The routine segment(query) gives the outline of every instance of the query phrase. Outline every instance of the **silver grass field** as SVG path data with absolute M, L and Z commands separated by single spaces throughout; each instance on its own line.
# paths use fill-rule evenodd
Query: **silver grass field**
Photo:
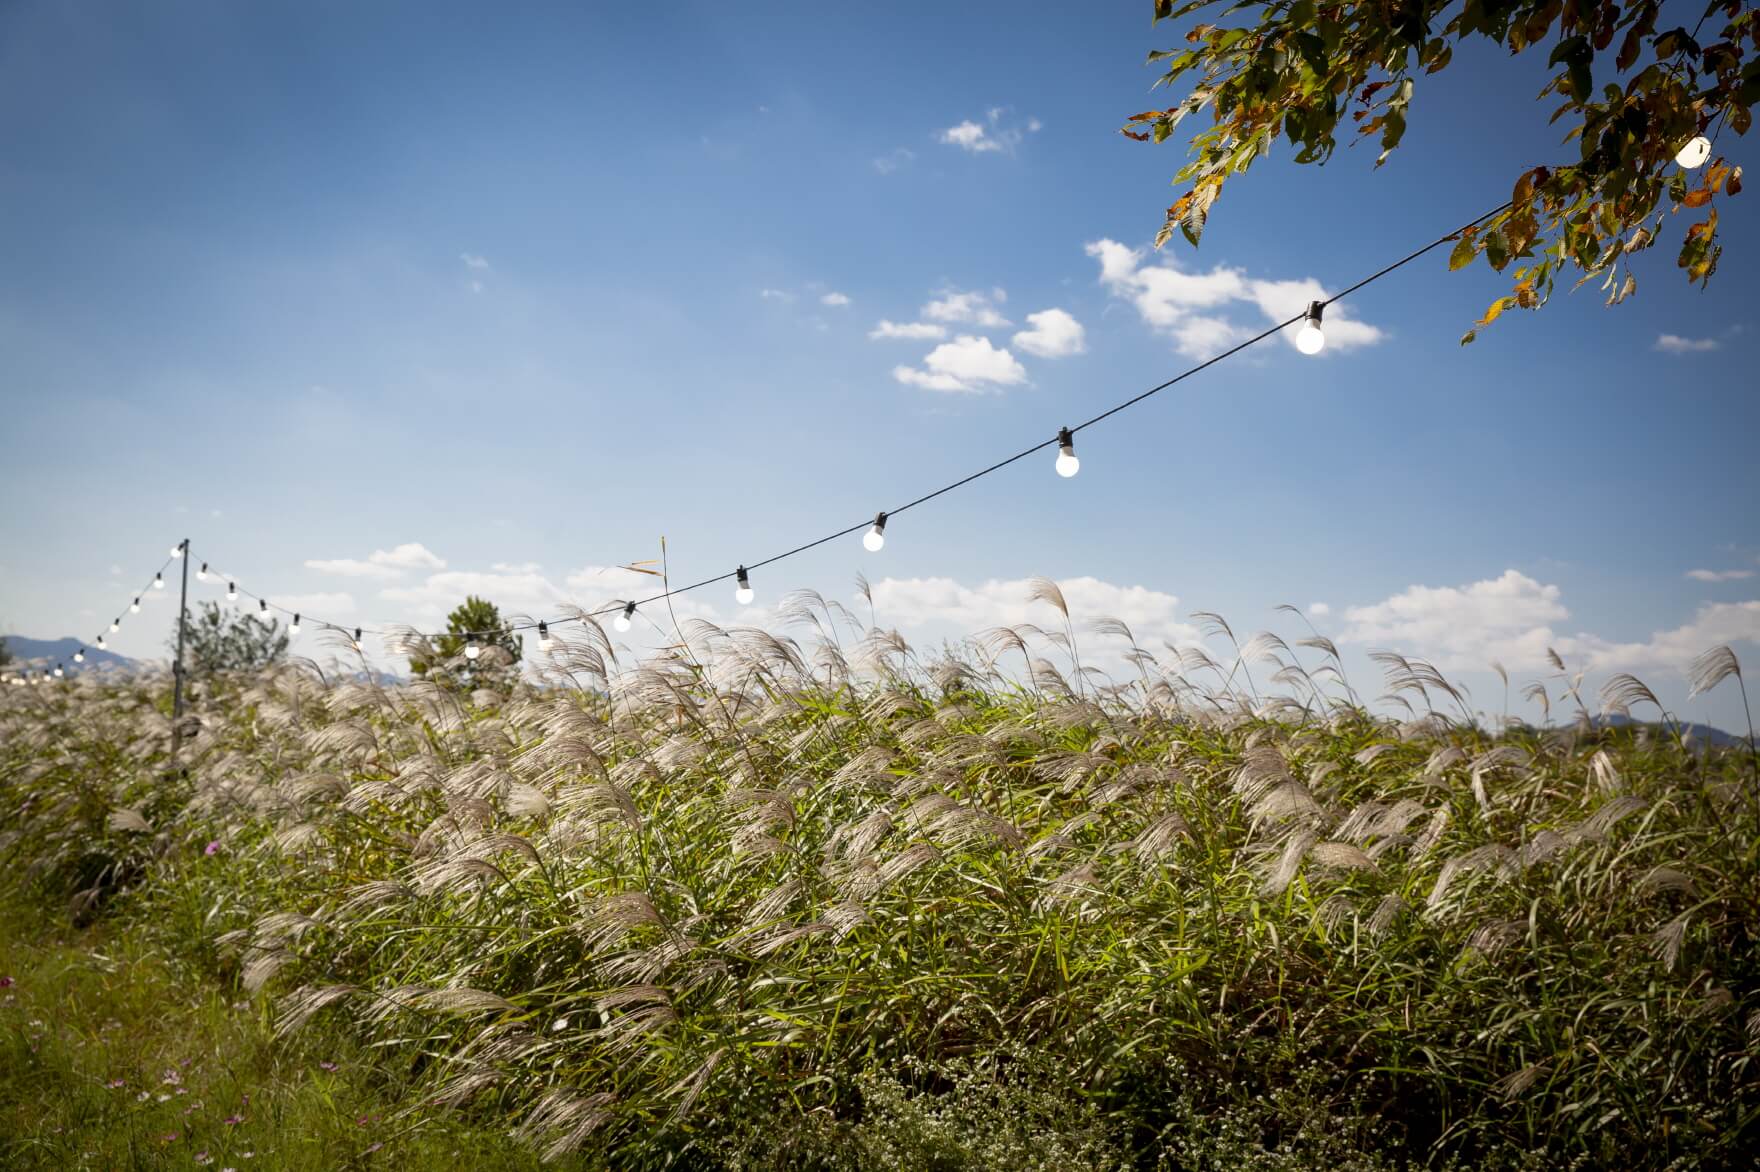
M 359 660 L 298 661 L 258 677 L 202 680 L 173 762 L 168 679 L 85 676 L 50 687 L 0 689 L 0 844 L 9 885 L 80 923 L 127 923 L 215 988 L 265 1007 L 279 1046 L 318 1034 L 352 1039 L 394 1074 L 402 1121 L 498 1129 L 538 1159 L 584 1168 L 1750 1168 L 1760 1145 L 1760 964 L 1760 756 L 1688 737 L 1639 679 L 1617 675 L 1592 696 L 1563 662 L 1524 694 L 1549 714 L 1547 727 L 1486 727 L 1463 692 L 1427 663 L 1387 652 L 1380 682 L 1351 680 L 1323 635 L 1236 637 L 1221 616 L 1200 615 L 1221 654 L 1140 647 L 1124 623 L 1070 616 L 1054 583 L 1034 590 L 1065 614 L 1062 629 L 1002 628 L 927 655 L 812 593 L 789 599 L 781 634 L 688 621 L 658 656 L 634 663 L 592 619 L 557 630 L 554 649 L 481 690 L 361 681 Z M 1695 689 L 1746 687 L 1734 655 L 1715 648 L 1696 665 Z

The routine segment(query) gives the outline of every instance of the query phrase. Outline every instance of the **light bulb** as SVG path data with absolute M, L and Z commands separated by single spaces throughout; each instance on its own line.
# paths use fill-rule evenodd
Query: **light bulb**
M 83 647 L 77 649 L 73 656 L 73 660 L 77 663 L 80 663 L 84 661 L 85 655 Z
M 170 553 L 170 557 L 174 559 L 182 557 L 183 547 L 180 543 L 171 547 Z
M 104 637 L 100 635 L 95 642 L 96 647 L 101 650 L 105 648 L 106 645 Z
M 53 673 L 55 678 L 63 678 L 64 674 L 64 670 L 62 665 L 58 663 L 55 668 Z
M 164 589 L 165 584 L 161 573 L 156 573 L 155 580 L 152 586 L 156 589 Z
M 362 637 L 362 629 L 357 627 L 353 632 L 352 647 L 356 652 L 360 652 L 362 649 L 361 635 Z
M 887 516 L 885 512 L 881 512 L 877 516 L 874 523 L 863 538 L 863 544 L 866 550 L 873 552 L 879 552 L 884 546 L 884 532 Z
M 1058 435 L 1059 454 L 1055 462 L 1055 470 L 1061 477 L 1068 478 L 1076 475 L 1080 467 L 1080 462 L 1074 451 L 1073 436 L 1068 428 L 1061 428 Z
M 553 645 L 553 641 L 548 633 L 547 622 L 541 620 L 538 626 L 539 642 L 539 647 L 541 651 L 549 652 Z
M 626 632 L 631 629 L 633 616 L 636 609 L 636 603 L 630 600 L 613 621 L 614 628 L 620 632 Z
M 467 644 L 464 653 L 467 659 L 474 661 L 480 656 L 480 649 L 476 640 L 476 636 L 473 634 L 467 637 Z
M 266 623 L 271 621 L 268 604 L 265 599 L 259 599 L 259 609 L 257 617 L 261 621 Z
M 120 625 L 120 619 L 118 618 L 114 619 L 109 629 L 113 633 L 119 631 Z
M 743 564 L 737 570 L 735 599 L 739 605 L 749 605 L 753 600 L 755 595 L 750 585 L 748 574 Z
M 1321 325 L 1324 303 L 1317 301 L 1309 303 L 1304 322 L 1294 341 L 1300 353 L 1310 355 L 1317 354 L 1322 350 L 1325 340 Z
M 130 609 L 130 613 L 139 613 L 141 609 L 140 597 L 137 595 L 131 604 Z
M 1696 169 L 1705 163 L 1710 156 L 1712 145 L 1706 136 L 1700 135 L 1693 138 L 1683 146 L 1675 156 L 1676 163 L 1684 169 Z
M 229 582 L 226 597 L 228 601 L 236 601 L 238 597 L 238 589 L 235 583 Z
M 196 575 L 199 581 L 205 581 L 208 573 L 208 565 L 205 561 L 201 566 Z
M 297 611 L 293 616 L 292 622 L 288 630 L 290 636 L 298 636 L 300 632 L 300 615 Z

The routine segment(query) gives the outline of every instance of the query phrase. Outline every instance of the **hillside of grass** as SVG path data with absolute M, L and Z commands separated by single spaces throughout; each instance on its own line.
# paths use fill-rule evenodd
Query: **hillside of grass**
M 6 891 L 0 1165 L 185 1167 L 197 1152 L 239 1168 L 238 1151 L 330 1152 L 332 1166 L 553 1166 L 591 1168 L 1739 1168 L 1760 1148 L 1759 785 L 1749 746 L 1711 747 L 1652 726 L 1487 730 L 1450 711 L 1460 698 L 1425 664 L 1389 661 L 1407 721 L 1365 713 L 1322 639 L 1326 670 L 1278 672 L 1301 688 L 1278 697 L 1223 669 L 1212 692 L 1152 671 L 1123 686 L 1055 669 L 1015 631 L 988 644 L 1031 675 L 1022 687 L 991 662 L 920 661 L 891 635 L 838 639 L 828 617 L 813 645 L 698 626 L 661 660 L 626 664 L 596 627 L 557 646 L 543 679 L 475 690 L 366 684 L 305 664 L 201 685 L 178 760 L 170 758 L 167 682 L 86 680 L 0 691 L 0 836 Z M 203 1101 L 184 1123 L 178 1085 Z

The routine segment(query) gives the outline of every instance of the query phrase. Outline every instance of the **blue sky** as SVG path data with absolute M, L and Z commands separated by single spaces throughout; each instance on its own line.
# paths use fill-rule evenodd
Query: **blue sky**
M 664 534 L 677 580 L 705 578 L 851 523 L 1023 447 L 1173 374 L 1314 283 L 1335 290 L 1502 201 L 1520 169 L 1561 157 L 1536 93 L 1543 59 L 1474 52 L 1419 88 L 1407 144 L 1379 171 L 1367 143 L 1318 168 L 1263 162 L 1222 197 L 1201 248 L 1149 249 L 1182 152 L 1123 140 L 1121 119 L 1158 102 L 1144 54 L 1173 40 L 1142 3 L 1107 6 L 705 4 L 586 6 L 191 4 L 81 6 L 19 1 L 0 10 L 0 385 L 8 425 L 9 507 L 0 513 L 0 625 L 39 637 L 95 633 L 179 538 L 252 589 L 344 622 L 431 624 L 468 589 L 533 613 L 626 594 L 629 580 L 602 568 L 656 555 Z M 1302 633 L 1275 604 L 1326 604 L 1315 622 L 1350 648 L 1359 689 L 1379 690 L 1362 653 L 1379 646 L 1437 659 L 1495 711 L 1494 657 L 1519 680 L 1543 676 L 1546 645 L 1598 672 L 1632 669 L 1690 715 L 1737 723 L 1733 693 L 1685 703 L 1684 659 L 1718 641 L 1760 665 L 1753 228 L 1739 205 L 1725 209 L 1723 268 L 1708 293 L 1687 287 L 1665 246 L 1644 258 L 1638 298 L 1610 311 L 1590 289 L 1504 320 L 1464 350 L 1456 340 L 1506 281 L 1427 258 L 1341 304 L 1327 353 L 1307 359 L 1280 342 L 1256 348 L 1081 436 L 1082 474 L 1064 482 L 1038 456 L 895 521 L 878 556 L 850 537 L 758 575 L 761 604 L 803 585 L 846 599 L 858 570 L 879 584 L 880 620 L 921 639 L 1032 617 L 1023 580 L 1037 573 L 1064 580 L 1081 619 L 1119 613 L 1149 645 L 1197 638 L 1191 611 L 1220 610 L 1238 629 Z M 111 641 L 124 654 L 158 654 L 173 608 L 162 602 Z M 713 587 L 692 613 L 738 621 L 728 590 Z M 1718 146 L 1739 163 L 1749 144 L 1726 134 Z

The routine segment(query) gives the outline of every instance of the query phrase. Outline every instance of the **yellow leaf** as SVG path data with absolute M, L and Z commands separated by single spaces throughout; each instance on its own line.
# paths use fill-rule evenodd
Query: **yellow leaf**
M 1479 326 L 1485 326 L 1494 322 L 1501 314 L 1507 308 L 1513 303 L 1513 299 L 1505 297 L 1493 302 L 1489 307 L 1484 316 L 1475 324 Z

